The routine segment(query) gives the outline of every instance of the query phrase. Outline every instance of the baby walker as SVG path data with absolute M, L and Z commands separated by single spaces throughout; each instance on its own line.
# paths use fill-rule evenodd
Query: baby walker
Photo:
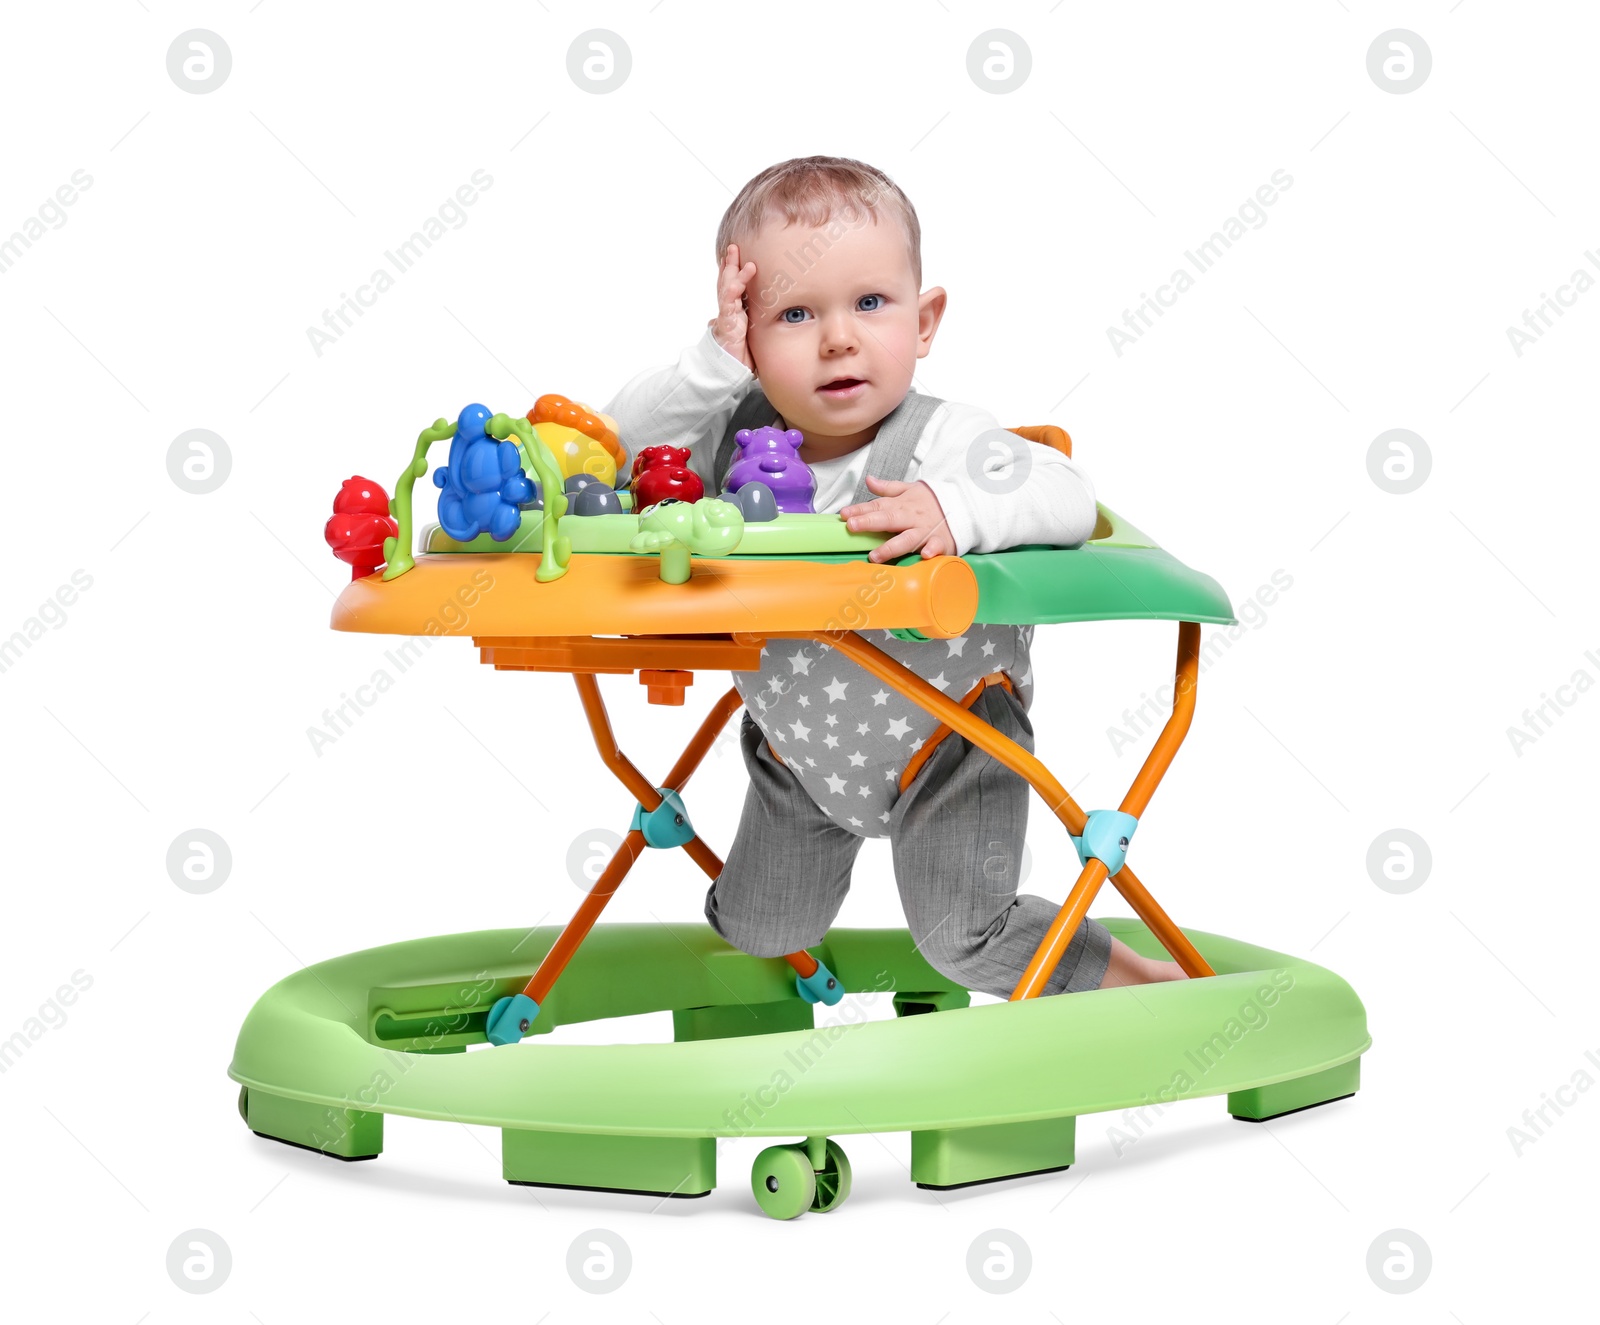
M 1232 1117 L 1257 1122 L 1354 1094 L 1368 1037 L 1364 1007 L 1344 979 L 1308 961 L 1174 924 L 1124 859 L 1138 823 L 1192 723 L 1202 623 L 1234 624 L 1227 596 L 1102 504 L 1092 536 L 1080 546 L 870 563 L 865 554 L 888 535 L 860 534 L 790 498 L 801 463 L 770 438 L 766 477 L 708 499 L 679 448 L 648 447 L 632 463 L 608 420 L 559 396 L 544 396 L 524 418 L 472 407 L 423 431 L 392 499 L 368 479 L 348 480 L 325 532 L 354 573 L 331 614 L 336 631 L 467 636 L 495 669 L 571 673 L 603 762 L 634 801 L 628 834 L 567 925 L 422 938 L 321 961 L 270 987 L 244 1019 L 229 1072 L 253 1132 L 348 1161 L 380 1154 L 386 1113 L 499 1127 L 508 1182 L 685 1197 L 714 1188 L 719 1136 L 784 1138 L 756 1157 L 751 1188 L 759 1208 L 778 1219 L 837 1209 L 851 1190 L 851 1167 L 836 1135 L 909 1130 L 912 1181 L 935 1190 L 1064 1168 L 1073 1163 L 1076 1116 L 1224 1094 Z M 723 863 L 694 830 L 684 793 L 694 770 L 743 700 L 732 688 L 714 703 L 673 767 L 655 783 L 618 749 L 597 677 L 637 673 L 651 703 L 681 707 L 695 672 L 756 670 L 765 641 L 814 640 L 839 651 L 941 721 L 1026 779 L 1070 833 L 1082 870 L 1010 1001 L 980 1005 L 921 958 L 906 929 L 835 929 L 815 948 L 765 960 L 736 951 L 707 926 L 595 925 L 608 901 L 646 849 L 681 848 L 714 880 Z M 1117 810 L 1083 811 L 1043 763 L 968 710 L 903 666 L 856 632 L 943 641 L 978 623 L 1046 624 L 1120 619 L 1178 622 L 1174 709 Z M 1137 953 L 1174 958 L 1192 979 L 1038 998 L 1107 878 L 1139 918 L 1102 921 Z M 671 1009 L 674 1043 L 600 1046 L 537 1043 L 559 1024 Z M 428 447 L 448 438 L 450 462 L 435 472 L 440 514 L 412 552 L 412 484 L 426 473 Z M 893 990 L 893 1020 L 816 1023 L 815 1008 L 867 989 Z M 1050 426 L 1012 429 L 1025 443 L 1072 451 L 1067 434 Z

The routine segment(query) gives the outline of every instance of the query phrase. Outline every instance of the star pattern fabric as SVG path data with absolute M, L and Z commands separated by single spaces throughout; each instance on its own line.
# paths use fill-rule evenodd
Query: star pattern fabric
M 885 837 L 903 768 L 939 726 L 937 719 L 826 644 L 818 641 L 775 640 L 761 650 L 761 669 L 731 674 L 750 715 L 808 795 L 841 827 L 861 837 Z M 988 673 L 1006 671 L 1025 709 L 1031 705 L 1032 671 L 1029 655 L 1033 626 L 973 625 L 964 636 L 942 641 L 900 641 L 884 630 L 859 634 L 957 702 Z

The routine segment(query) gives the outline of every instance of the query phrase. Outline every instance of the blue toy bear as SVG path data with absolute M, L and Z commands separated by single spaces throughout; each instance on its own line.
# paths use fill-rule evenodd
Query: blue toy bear
M 486 425 L 494 415 L 482 404 L 470 404 L 460 412 L 447 463 L 434 471 L 434 484 L 442 490 L 438 505 L 438 519 L 446 534 L 460 542 L 468 542 L 486 530 L 497 541 L 505 541 L 520 528 L 521 506 L 534 500 L 534 486 L 523 471 L 519 449 L 512 441 L 498 441 L 486 434 Z

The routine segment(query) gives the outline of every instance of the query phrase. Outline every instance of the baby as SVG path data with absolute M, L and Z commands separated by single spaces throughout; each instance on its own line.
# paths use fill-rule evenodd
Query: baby
M 911 202 L 882 172 L 851 159 L 809 156 L 772 166 L 747 183 L 723 216 L 718 234 L 717 316 L 674 366 L 636 376 L 606 407 L 632 451 L 662 442 L 686 447 L 708 494 L 721 492 L 739 430 L 770 425 L 803 433 L 800 454 L 816 478 L 815 511 L 839 513 L 851 530 L 890 534 L 870 555 L 872 562 L 993 551 L 1022 544 L 1078 545 L 1093 532 L 1097 507 L 1090 479 L 1062 453 L 1007 433 L 987 411 L 925 395 L 911 386 L 915 362 L 928 354 L 947 303 L 942 287 L 921 291 L 920 226 Z M 933 967 L 966 988 L 1009 997 L 1059 908 L 1045 898 L 1017 892 L 1029 793 L 1022 778 L 953 732 L 937 743 L 907 783 L 904 774 L 939 723 L 826 644 L 775 640 L 761 651 L 762 669 L 733 675 L 745 705 L 740 741 L 751 784 L 725 868 L 706 894 L 706 919 L 730 944 L 754 956 L 778 956 L 819 943 L 840 911 L 863 838 L 888 836 L 901 900 L 914 942 Z M 978 625 L 949 641 L 904 641 L 874 630 L 871 642 L 1031 752 L 1031 627 Z M 1084 920 L 1045 989 L 1050 994 L 1182 978 L 1178 963 L 1142 958 L 1093 920 Z

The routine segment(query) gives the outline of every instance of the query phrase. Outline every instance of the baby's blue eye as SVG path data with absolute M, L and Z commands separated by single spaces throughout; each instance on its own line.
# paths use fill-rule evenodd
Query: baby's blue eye
M 858 309 L 861 311 L 876 311 L 882 304 L 884 297 L 878 294 L 870 294 L 862 296 L 858 303 Z M 878 302 L 867 307 L 861 305 L 870 300 Z
M 807 315 L 807 310 L 798 307 L 795 307 L 784 310 L 781 316 L 784 321 L 788 323 L 793 324 L 803 321 Z M 790 314 L 798 314 L 798 317 L 790 317 Z

